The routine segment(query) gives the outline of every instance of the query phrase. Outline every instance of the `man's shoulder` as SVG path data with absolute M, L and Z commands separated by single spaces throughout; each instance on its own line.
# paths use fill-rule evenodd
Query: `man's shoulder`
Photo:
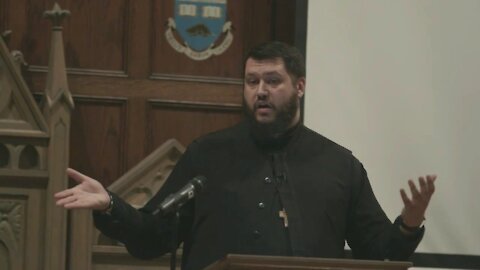
M 302 155 L 310 155 L 304 159 L 317 159 L 321 161 L 324 166 L 328 171 L 333 172 L 338 175 L 345 175 L 345 173 L 350 172 L 350 168 L 355 170 L 361 166 L 361 162 L 357 159 L 351 150 L 320 134 L 310 129 L 306 128 L 304 133 L 308 139 L 305 140 L 302 148 L 308 148 L 309 150 L 305 151 Z
M 211 132 L 203 135 L 195 139 L 193 143 L 199 145 L 214 145 L 229 144 L 239 140 L 244 137 L 248 131 L 244 122 L 240 122 L 232 126 Z
M 327 152 L 334 153 L 342 155 L 351 156 L 353 155 L 351 150 L 341 145 L 319 133 L 305 126 L 303 126 L 305 137 L 306 138 L 305 143 L 309 144 L 310 146 L 318 149 L 323 152 Z

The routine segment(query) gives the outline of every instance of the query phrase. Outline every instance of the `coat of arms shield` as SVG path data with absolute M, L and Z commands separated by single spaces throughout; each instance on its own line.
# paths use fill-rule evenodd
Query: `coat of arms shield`
M 184 53 L 189 57 L 195 60 L 202 60 L 206 59 L 212 55 L 218 55 L 224 52 L 230 45 L 233 39 L 231 32 L 231 22 L 226 22 L 227 0 L 175 0 L 174 19 L 169 18 L 168 23 L 168 28 L 165 34 L 167 40 L 173 48 L 179 52 Z M 172 31 L 176 31 L 183 41 L 184 45 L 180 44 L 174 36 Z M 219 45 L 214 47 L 215 43 L 222 33 L 225 33 L 225 37 Z

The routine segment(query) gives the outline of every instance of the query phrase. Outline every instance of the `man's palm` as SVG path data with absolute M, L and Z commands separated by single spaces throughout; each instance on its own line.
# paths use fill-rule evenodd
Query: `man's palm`
M 107 192 L 102 185 L 98 181 L 70 168 L 67 171 L 67 175 L 78 183 L 75 187 L 61 191 L 55 194 L 56 202 L 57 205 L 62 206 L 68 209 L 79 208 L 83 208 L 101 210 L 108 208 L 110 198 Z

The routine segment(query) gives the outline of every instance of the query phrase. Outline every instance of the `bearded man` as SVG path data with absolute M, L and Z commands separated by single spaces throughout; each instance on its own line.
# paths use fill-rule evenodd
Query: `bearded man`
M 205 190 L 181 208 L 176 247 L 183 242 L 182 269 L 201 269 L 230 253 L 243 254 L 343 258 L 346 241 L 351 248 L 354 258 L 385 260 L 406 260 L 414 252 L 424 233 L 423 221 L 425 212 L 434 190 L 434 174 L 419 178 L 419 188 L 409 179 L 411 198 L 401 189 L 400 196 L 404 204 L 403 211 L 392 225 L 375 198 L 363 165 L 348 150 L 306 127 L 301 123 L 300 102 L 305 92 L 305 67 L 302 56 L 297 49 L 281 42 L 269 42 L 254 48 L 247 55 L 244 68 L 244 102 L 245 120 L 233 127 L 200 137 L 189 146 L 160 191 L 140 210 L 135 209 L 107 190 L 97 181 L 70 169 L 67 174 L 79 183 L 76 187 L 57 193 L 57 204 L 69 208 L 94 208 L 95 225 L 106 235 L 122 242 L 133 256 L 146 259 L 157 257 L 171 251 L 171 215 L 154 214 L 157 207 L 166 197 L 182 188 L 189 180 L 198 175 L 204 175 L 208 180 Z

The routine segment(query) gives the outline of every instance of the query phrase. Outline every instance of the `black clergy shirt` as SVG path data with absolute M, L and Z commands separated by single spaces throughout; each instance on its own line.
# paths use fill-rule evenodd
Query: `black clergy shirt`
M 198 175 L 206 176 L 207 181 L 203 190 L 196 198 L 185 205 L 180 211 L 179 244 L 183 242 L 182 269 L 202 269 L 228 253 L 245 254 L 340 258 L 344 257 L 344 247 L 347 240 L 355 258 L 405 260 L 412 254 L 423 235 L 423 231 L 410 236 L 403 235 L 397 226 L 392 224 L 379 205 L 373 193 L 365 170 L 360 162 L 349 151 L 300 124 L 278 139 L 266 142 L 254 138 L 246 121 L 236 126 L 200 137 L 188 147 L 162 188 L 139 212 L 114 195 L 114 206 L 110 215 L 94 213 L 95 225 L 106 235 L 123 242 L 132 256 L 147 259 L 156 257 L 171 251 L 171 218 L 150 214 L 161 201 L 184 186 L 189 180 Z M 282 218 L 279 214 L 284 209 L 288 218 Z

